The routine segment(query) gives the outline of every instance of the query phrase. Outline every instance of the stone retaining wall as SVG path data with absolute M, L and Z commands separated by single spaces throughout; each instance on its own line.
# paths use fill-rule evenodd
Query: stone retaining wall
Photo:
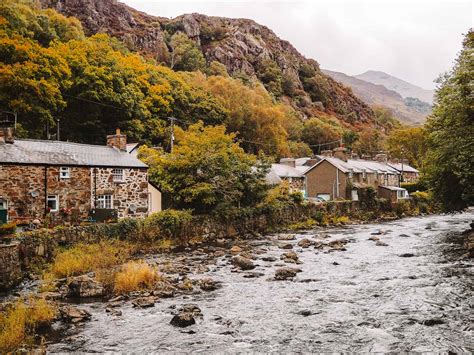
M 6 290 L 17 284 L 21 279 L 22 274 L 21 271 L 20 258 L 18 246 L 18 243 L 7 244 L 9 245 L 1 244 L 0 245 L 0 290 Z

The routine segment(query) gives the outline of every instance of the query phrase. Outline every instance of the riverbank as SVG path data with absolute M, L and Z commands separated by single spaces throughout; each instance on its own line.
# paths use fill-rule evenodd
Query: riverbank
M 432 243 L 433 239 L 422 240 L 426 235 L 450 229 L 440 225 L 437 220 L 448 219 L 442 223 L 451 226 L 453 232 L 460 229 L 461 222 L 467 225 L 466 217 L 460 220 L 458 215 L 452 216 L 435 216 L 400 220 L 379 224 L 355 225 L 325 228 L 319 227 L 304 232 L 294 233 L 279 233 L 247 239 L 238 238 L 219 240 L 215 243 L 171 253 L 134 255 L 134 259 L 142 260 L 160 275 L 160 280 L 150 288 L 141 288 L 135 291 L 114 295 L 104 293 L 97 283 L 97 275 L 93 273 L 77 278 L 60 279 L 56 290 L 46 290 L 40 296 L 62 305 L 56 322 L 52 327 L 58 332 L 67 334 L 88 326 L 90 317 L 114 322 L 112 316 L 121 323 L 134 313 L 142 314 L 140 309 L 155 308 L 164 303 L 172 306 L 173 300 L 179 301 L 176 310 L 171 309 L 163 314 L 163 318 L 178 316 L 186 319 L 189 315 L 187 311 L 179 310 L 183 306 L 202 298 L 215 297 L 221 293 L 223 288 L 228 288 L 234 277 L 229 275 L 240 275 L 238 279 L 258 282 L 287 279 L 283 282 L 301 282 L 319 286 L 318 276 L 309 276 L 312 270 L 318 270 L 317 275 L 325 275 L 325 271 L 336 271 L 340 265 L 348 265 L 344 255 L 353 255 L 347 252 L 353 250 L 356 245 L 364 240 L 367 248 L 375 248 L 375 252 L 386 250 L 394 250 L 401 255 L 407 238 L 415 238 L 420 248 L 427 243 Z M 71 297 L 70 292 L 81 290 L 88 293 L 86 298 Z M 329 261 L 328 257 L 334 257 L 334 261 L 320 270 L 319 258 Z M 405 258 L 419 260 L 416 253 L 408 252 L 400 262 L 404 262 Z M 452 237 L 462 251 L 460 233 Z M 361 257 L 373 254 L 366 250 L 358 248 Z M 200 316 L 191 314 L 195 323 L 201 324 Z M 99 307 L 104 314 L 97 314 L 95 307 Z M 54 342 L 51 333 L 48 333 L 48 341 Z M 366 236 L 361 240 L 358 236 L 361 232 Z M 80 305 L 76 306 L 70 304 L 79 301 Z M 306 259 L 313 254 L 319 257 Z M 396 233 L 404 232 L 397 237 Z M 31 293 L 34 289 L 25 290 Z M 391 225 L 397 226 L 395 231 Z M 207 320 L 207 314 L 203 311 Z

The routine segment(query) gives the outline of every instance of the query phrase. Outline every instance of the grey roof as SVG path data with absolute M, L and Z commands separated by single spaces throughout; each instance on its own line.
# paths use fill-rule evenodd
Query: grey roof
M 324 161 L 327 161 L 341 171 L 345 173 L 351 171 L 355 173 L 362 173 L 364 170 L 368 172 L 386 173 L 395 175 L 398 174 L 398 171 L 390 166 L 384 163 L 376 161 L 363 160 L 357 159 L 349 159 L 346 161 L 334 157 L 318 156 L 321 160 L 316 164 L 310 167 L 304 172 L 305 174 Z
M 289 177 L 300 178 L 304 177 L 302 173 L 297 169 L 288 165 L 282 164 L 272 164 L 271 167 L 271 171 L 272 171 L 278 176 L 281 178 L 287 178 Z
M 397 186 L 393 186 L 379 185 L 380 188 L 383 188 L 394 191 L 408 191 L 404 188 L 398 187 Z
M 282 181 L 280 177 L 272 170 L 271 170 L 266 174 L 265 178 L 265 182 L 269 185 L 277 185 L 281 183 Z
M 400 172 L 403 171 L 403 172 L 414 173 L 419 173 L 419 171 L 415 168 L 407 164 L 396 163 L 388 162 L 388 165 L 393 168 Z
M 87 166 L 110 167 L 122 167 L 145 168 L 148 166 L 132 155 L 113 147 L 105 146 L 74 143 L 59 141 L 16 139 L 13 144 L 6 143 L 0 145 L 0 163 L 23 164 L 58 165 L 71 166 Z

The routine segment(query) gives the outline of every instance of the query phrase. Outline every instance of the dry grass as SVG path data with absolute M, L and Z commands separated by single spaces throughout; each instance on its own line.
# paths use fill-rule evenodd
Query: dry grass
M 143 262 L 131 261 L 122 266 L 121 270 L 115 275 L 115 282 L 114 291 L 117 293 L 125 293 L 138 290 L 152 288 L 155 283 L 161 279 L 156 269 Z
M 114 241 L 109 241 L 92 244 L 79 244 L 69 249 L 58 253 L 55 257 L 49 272 L 51 275 L 46 274 L 45 279 L 66 277 L 83 274 L 88 272 L 106 268 L 110 268 L 116 265 L 123 263 L 130 255 L 132 251 L 130 244 L 124 242 Z
M 24 300 L 19 300 L 8 306 L 6 310 L 0 314 L 0 352 L 2 353 L 14 351 L 24 343 L 28 341 L 29 337 L 32 336 L 37 328 L 51 323 L 56 314 L 56 309 L 44 299 L 36 299 L 30 298 L 27 302 Z

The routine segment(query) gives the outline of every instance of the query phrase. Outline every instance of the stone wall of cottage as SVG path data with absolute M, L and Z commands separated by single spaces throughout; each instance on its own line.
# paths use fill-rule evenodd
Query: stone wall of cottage
M 77 167 L 70 168 L 70 179 L 59 179 L 59 167 L 29 166 L 31 165 L 1 165 L 0 170 L 0 198 L 7 200 L 8 216 L 9 220 L 25 223 L 29 223 L 34 219 L 42 220 L 45 216 L 46 208 L 46 195 L 58 195 L 60 212 L 52 213 L 52 217 L 56 219 L 63 220 L 71 218 L 71 214 L 75 214 L 78 218 L 82 218 L 86 217 L 90 207 L 90 178 L 89 169 Z
M 96 196 L 107 195 L 112 195 L 113 203 L 113 208 L 117 209 L 119 218 L 130 217 L 143 217 L 147 215 L 148 209 L 148 188 L 147 173 L 146 169 L 132 168 L 123 168 L 124 178 L 122 182 L 114 182 L 113 168 L 91 168 L 91 204 L 94 206 Z

